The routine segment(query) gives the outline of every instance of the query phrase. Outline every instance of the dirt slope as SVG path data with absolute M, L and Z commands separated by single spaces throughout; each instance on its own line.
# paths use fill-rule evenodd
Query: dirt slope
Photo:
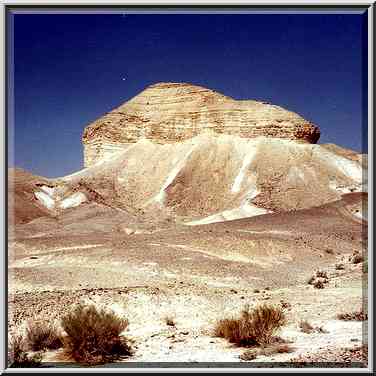
M 9 223 L 25 223 L 39 217 L 50 216 L 50 212 L 46 206 L 39 200 L 37 198 L 34 193 L 35 192 L 40 190 L 39 186 L 44 186 L 48 187 L 50 184 L 49 179 L 42 177 L 33 175 L 28 172 L 18 168 L 10 168 L 8 171 L 8 219 Z
M 61 200 L 81 194 L 80 202 L 92 200 L 129 211 L 146 212 L 150 216 L 171 216 L 175 219 L 198 221 L 193 223 L 206 223 L 253 216 L 266 213 L 300 209 L 320 205 L 337 200 L 345 193 L 367 191 L 366 168 L 351 153 L 351 158 L 319 145 L 303 144 L 288 140 L 263 138 L 247 139 L 231 136 L 215 136 L 201 135 L 182 143 L 161 145 L 145 140 L 139 141 L 114 158 L 97 164 L 71 175 L 56 180 L 57 187 L 54 200 Z

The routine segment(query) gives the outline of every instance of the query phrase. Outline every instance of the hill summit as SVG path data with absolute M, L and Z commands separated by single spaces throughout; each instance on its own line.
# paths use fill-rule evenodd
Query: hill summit
M 231 135 L 247 138 L 263 137 L 288 139 L 306 143 L 316 143 L 320 136 L 319 128 L 295 113 L 272 104 L 251 100 L 236 100 L 212 90 L 202 87 L 186 83 L 158 83 L 148 87 L 135 97 L 95 121 L 86 127 L 83 134 L 84 155 L 85 167 L 89 167 L 101 160 L 111 158 L 113 154 L 123 150 L 142 139 L 146 139 L 161 144 L 181 142 L 192 138 L 203 133 Z

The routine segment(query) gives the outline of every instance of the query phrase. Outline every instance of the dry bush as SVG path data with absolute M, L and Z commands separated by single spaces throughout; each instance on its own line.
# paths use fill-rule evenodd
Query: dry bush
M 93 305 L 85 306 L 80 304 L 68 314 L 62 318 L 62 326 L 67 335 L 64 339 L 64 344 L 65 354 L 69 357 L 79 362 L 90 364 L 97 364 L 110 362 L 123 356 L 131 355 L 131 348 L 126 338 L 119 335 L 124 331 L 128 325 L 128 321 L 117 316 L 114 312 L 103 309 L 98 309 Z
M 165 320 L 166 325 L 169 326 L 175 327 L 176 325 L 174 318 L 170 316 L 166 316 L 164 320 Z
M 324 282 L 320 279 L 316 280 L 315 281 L 313 284 L 314 287 L 318 289 L 324 289 L 325 285 L 324 287 Z
M 57 328 L 54 323 L 46 322 L 38 320 L 36 321 L 30 322 L 26 330 L 26 341 L 29 348 L 34 351 L 39 351 L 49 349 L 57 349 L 62 347 L 62 342 L 58 333 Z
M 335 265 L 335 269 L 338 270 L 343 270 L 345 269 L 345 265 L 343 263 L 339 263 Z
M 307 282 L 307 283 L 312 285 L 317 288 L 324 288 L 324 283 L 328 283 L 328 277 L 327 272 L 319 270 L 318 270 L 311 276 Z
M 274 334 L 285 322 L 285 315 L 283 311 L 280 307 L 275 307 L 264 304 L 257 307 L 252 310 L 251 311 L 247 305 L 243 310 L 239 318 L 226 318 L 218 321 L 215 328 L 214 334 L 218 337 L 222 337 L 226 339 L 230 342 L 239 345 L 249 346 L 256 345 L 264 345 L 270 343 Z
M 32 368 L 40 366 L 42 358 L 41 353 L 30 354 L 25 350 L 26 346 L 25 341 L 23 337 L 19 335 L 15 335 L 12 339 L 8 351 L 8 361 L 9 367 L 16 368 Z
M 290 303 L 286 301 L 281 300 L 280 303 L 280 304 L 283 310 L 284 309 L 291 309 L 291 303 Z
M 361 309 L 361 310 L 348 313 L 341 313 L 337 315 L 337 319 L 347 321 L 364 321 L 368 320 L 368 314 Z
M 316 278 L 321 278 L 328 279 L 328 277 L 327 272 L 321 270 L 317 270 L 319 271 L 316 271 Z
M 313 333 L 315 330 L 315 329 L 308 321 L 304 320 L 300 322 L 299 325 L 300 330 L 304 333 L 309 334 Z
M 359 254 L 354 254 L 351 259 L 351 261 L 353 264 L 357 264 L 363 262 L 364 260 L 364 259 L 363 255 Z

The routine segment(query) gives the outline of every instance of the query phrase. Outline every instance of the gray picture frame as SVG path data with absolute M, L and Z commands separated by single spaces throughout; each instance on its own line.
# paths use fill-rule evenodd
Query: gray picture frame
M 371 373 L 373 369 L 373 309 L 374 305 L 373 278 L 374 264 L 373 245 L 373 144 L 374 138 L 373 123 L 374 58 L 374 29 L 375 7 L 372 2 L 327 2 L 323 1 L 307 2 L 251 2 L 233 3 L 227 2 L 203 3 L 143 2 L 97 2 L 73 2 L 5 1 L 0 5 L 0 17 L 2 30 L 1 47 L 1 77 L 2 86 L 0 102 L 1 117 L 3 125 L 0 132 L 0 136 L 3 148 L 1 155 L 1 162 L 3 167 L 1 171 L 1 194 L 3 207 L 1 221 L 2 248 L 1 253 L 2 276 L 0 288 L 3 305 L 0 311 L 1 331 L 0 351 L 1 355 L 0 369 L 5 373 L 21 372 L 20 369 L 10 369 L 7 365 L 7 324 L 8 274 L 7 270 L 8 260 L 7 246 L 8 242 L 7 208 L 8 154 L 11 147 L 9 140 L 9 123 L 12 119 L 13 114 L 9 110 L 12 98 L 12 83 L 9 78 L 9 73 L 13 68 L 12 54 L 11 15 L 15 12 L 52 12 L 85 12 L 145 12 L 149 13 L 164 12 L 227 12 L 271 12 L 275 11 L 294 12 L 300 11 L 315 12 L 344 12 L 348 11 L 363 12 L 367 19 L 368 51 L 367 65 L 364 69 L 364 78 L 367 82 L 368 91 L 364 95 L 368 102 L 364 104 L 369 114 L 363 118 L 368 119 L 368 133 L 362 136 L 369 141 L 368 154 L 371 166 L 368 171 L 368 180 L 372 182 L 369 186 L 369 199 L 371 204 L 368 211 L 369 226 L 367 231 L 368 239 L 369 268 L 368 279 L 369 291 L 363 291 L 368 297 L 368 323 L 364 325 L 364 331 L 368 333 L 369 354 L 368 368 L 362 367 L 358 364 L 354 364 L 349 368 L 343 368 L 344 364 L 311 364 L 307 366 L 275 363 L 171 363 L 122 363 L 121 367 L 115 364 L 111 367 L 79 368 L 68 366 L 64 364 L 47 364 L 42 368 L 21 371 L 32 373 L 45 373 L 56 372 L 60 373 L 79 372 L 195 372 L 255 372 L 257 366 L 257 372 L 352 372 Z

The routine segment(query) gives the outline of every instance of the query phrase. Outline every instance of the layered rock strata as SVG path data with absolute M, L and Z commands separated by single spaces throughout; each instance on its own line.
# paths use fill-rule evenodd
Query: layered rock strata
M 319 128 L 307 121 L 297 114 L 267 103 L 250 100 L 235 100 L 209 89 L 185 83 L 158 83 L 147 88 L 138 95 L 92 123 L 86 127 L 82 139 L 84 147 L 84 162 L 86 167 L 110 158 L 143 138 L 161 144 L 181 142 L 203 133 L 234 135 L 244 138 L 254 138 L 260 136 L 288 139 L 308 143 L 316 143 L 320 135 Z

